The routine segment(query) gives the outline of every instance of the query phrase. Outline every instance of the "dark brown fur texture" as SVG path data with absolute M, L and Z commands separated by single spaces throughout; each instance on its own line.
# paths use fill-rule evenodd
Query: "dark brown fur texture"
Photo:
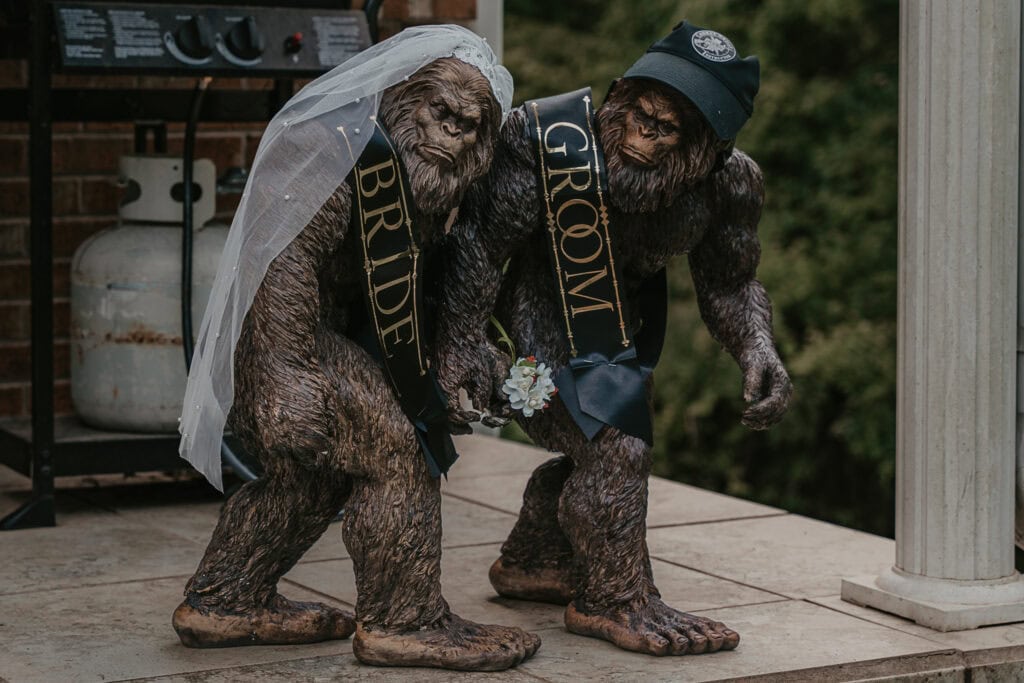
M 613 239 L 623 271 L 622 283 L 635 313 L 638 286 L 677 254 L 688 254 L 702 316 L 712 336 L 737 360 L 744 375 L 745 425 L 763 430 L 782 417 L 792 389 L 772 339 L 770 302 L 755 275 L 760 253 L 756 230 L 763 201 L 763 179 L 755 162 L 738 150 L 713 174 L 719 153 L 732 145 L 714 138 L 689 101 L 650 81 L 620 82 L 596 115 L 608 165 Z M 677 611 L 663 603 L 654 582 L 645 540 L 650 448 L 642 441 L 606 426 L 588 443 L 559 399 L 546 410 L 518 420 L 535 442 L 564 455 L 537 468 L 527 487 L 519 519 L 490 575 L 502 596 L 568 603 L 565 619 L 570 631 L 611 641 L 626 649 L 658 655 L 708 652 L 736 647 L 740 637 L 722 624 Z M 533 354 L 557 370 L 567 364 L 569 352 L 556 285 L 552 280 L 534 169 L 534 143 L 526 134 L 526 114 L 521 108 L 507 118 L 489 175 L 469 191 L 451 236 L 441 338 L 441 377 L 450 396 L 461 385 L 478 407 L 490 403 L 497 414 L 509 405 L 499 390 L 511 359 L 499 356 L 487 338 L 487 321 L 493 310 L 510 334 L 520 355 Z M 655 111 L 639 109 L 639 99 L 646 94 Z M 627 142 L 641 153 L 624 149 Z M 485 374 L 497 366 L 505 371 Z
M 363 273 L 358 231 L 349 229 L 352 191 L 344 182 L 297 238 L 272 263 L 248 313 L 235 356 L 235 400 L 230 419 L 231 428 L 264 466 L 264 477 L 244 485 L 226 504 L 200 566 L 185 588 L 185 600 L 174 614 L 173 623 L 185 645 L 203 647 L 247 644 L 300 643 L 356 635 L 354 650 L 358 659 L 370 664 L 496 670 L 513 666 L 536 652 L 540 639 L 519 629 L 475 624 L 454 616 L 440 593 L 441 526 L 439 482 L 429 475 L 411 426 L 380 369 L 367 352 L 351 339 L 353 320 L 364 307 L 359 281 Z M 456 205 L 467 184 L 484 173 L 491 159 L 500 112 L 487 82 L 476 69 L 452 58 L 433 63 L 385 94 L 379 111 L 408 169 L 417 210 L 413 216 L 428 264 L 440 249 L 447 212 Z M 342 532 L 354 566 L 358 594 L 355 617 L 325 605 L 289 602 L 276 593 L 278 581 L 317 539 L 344 505 Z M 428 266 L 424 275 L 426 289 L 438 289 L 438 274 Z M 431 106 L 434 97 L 448 98 L 445 106 Z M 443 147 L 445 154 L 432 153 L 424 145 Z

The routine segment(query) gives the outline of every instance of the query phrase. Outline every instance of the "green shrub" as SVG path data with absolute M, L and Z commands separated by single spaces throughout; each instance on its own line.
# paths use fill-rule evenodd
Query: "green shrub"
M 652 43 L 683 18 L 729 35 L 741 53 L 759 55 L 763 81 L 753 116 L 736 143 L 760 164 L 767 179 L 767 200 L 760 228 L 763 252 L 759 274 L 774 302 L 776 339 L 796 386 L 795 401 L 783 422 L 768 432 L 753 432 L 741 426 L 741 376 L 732 359 L 712 341 L 700 320 L 685 258 L 676 259 L 670 271 L 671 300 L 665 353 L 657 371 L 655 472 L 664 476 L 877 533 L 892 534 L 895 421 L 896 215 L 898 8 L 897 0 L 717 0 L 622 2 L 506 0 L 505 60 L 516 79 L 517 101 L 591 85 L 599 102 L 610 84 Z

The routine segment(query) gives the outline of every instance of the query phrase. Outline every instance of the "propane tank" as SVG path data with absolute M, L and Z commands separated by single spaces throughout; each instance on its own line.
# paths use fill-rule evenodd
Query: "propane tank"
M 182 159 L 162 156 L 122 156 L 119 168 L 127 192 L 119 209 L 118 224 L 87 239 L 74 254 L 71 272 L 71 391 L 73 406 L 84 423 L 103 429 L 148 432 L 176 432 L 186 380 L 181 325 L 181 273 Z M 216 184 L 214 163 L 206 158 L 194 161 L 193 187 L 194 243 L 193 258 L 193 328 L 198 330 L 228 231 L 226 225 L 204 225 L 214 216 Z

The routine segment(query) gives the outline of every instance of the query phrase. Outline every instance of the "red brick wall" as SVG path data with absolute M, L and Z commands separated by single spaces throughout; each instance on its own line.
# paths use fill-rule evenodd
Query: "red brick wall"
M 124 123 L 59 123 L 54 126 L 53 155 L 55 341 L 55 409 L 58 414 L 70 412 L 69 345 L 69 264 L 74 251 L 87 237 L 115 223 L 120 191 L 115 184 L 119 156 L 133 151 L 133 125 Z M 0 416 L 20 416 L 29 414 L 30 398 L 29 252 L 28 155 L 27 123 L 0 122 Z M 229 166 L 247 166 L 256 152 L 263 124 L 199 124 L 195 156 L 213 159 L 219 175 Z M 476 0 L 385 0 L 380 25 L 383 38 L 406 26 L 419 23 L 466 22 L 475 18 Z M 72 77 L 55 75 L 53 87 L 128 87 L 189 89 L 195 84 L 193 79 L 149 77 Z M 15 60 L 0 60 L 0 88 L 27 87 L 27 63 Z M 216 79 L 212 88 L 268 89 L 272 83 L 264 79 Z M 183 124 L 169 124 L 168 145 L 171 152 L 182 150 Z M 229 223 L 237 197 L 218 197 L 218 218 Z

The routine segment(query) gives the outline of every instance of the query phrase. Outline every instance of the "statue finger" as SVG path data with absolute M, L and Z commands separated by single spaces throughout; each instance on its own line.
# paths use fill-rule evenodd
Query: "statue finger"
M 491 414 L 496 417 L 501 418 L 506 420 L 506 423 L 515 417 L 515 411 L 510 404 L 506 395 L 502 394 L 500 400 L 496 405 L 492 405 Z
M 457 423 L 449 420 L 449 432 L 452 434 L 457 435 L 472 434 L 472 428 L 469 424 Z
M 492 428 L 500 428 L 506 426 L 510 420 L 504 417 L 499 417 L 492 414 L 484 416 L 481 421 L 484 426 Z
M 765 369 L 762 363 L 755 363 L 746 369 L 744 376 L 744 390 L 743 397 L 745 402 L 752 403 L 762 396 L 762 388 L 764 380 Z
M 753 429 L 759 430 L 766 429 L 779 421 L 784 413 L 788 403 L 788 394 L 780 392 L 774 393 L 752 405 L 744 411 L 742 419 L 743 424 Z

